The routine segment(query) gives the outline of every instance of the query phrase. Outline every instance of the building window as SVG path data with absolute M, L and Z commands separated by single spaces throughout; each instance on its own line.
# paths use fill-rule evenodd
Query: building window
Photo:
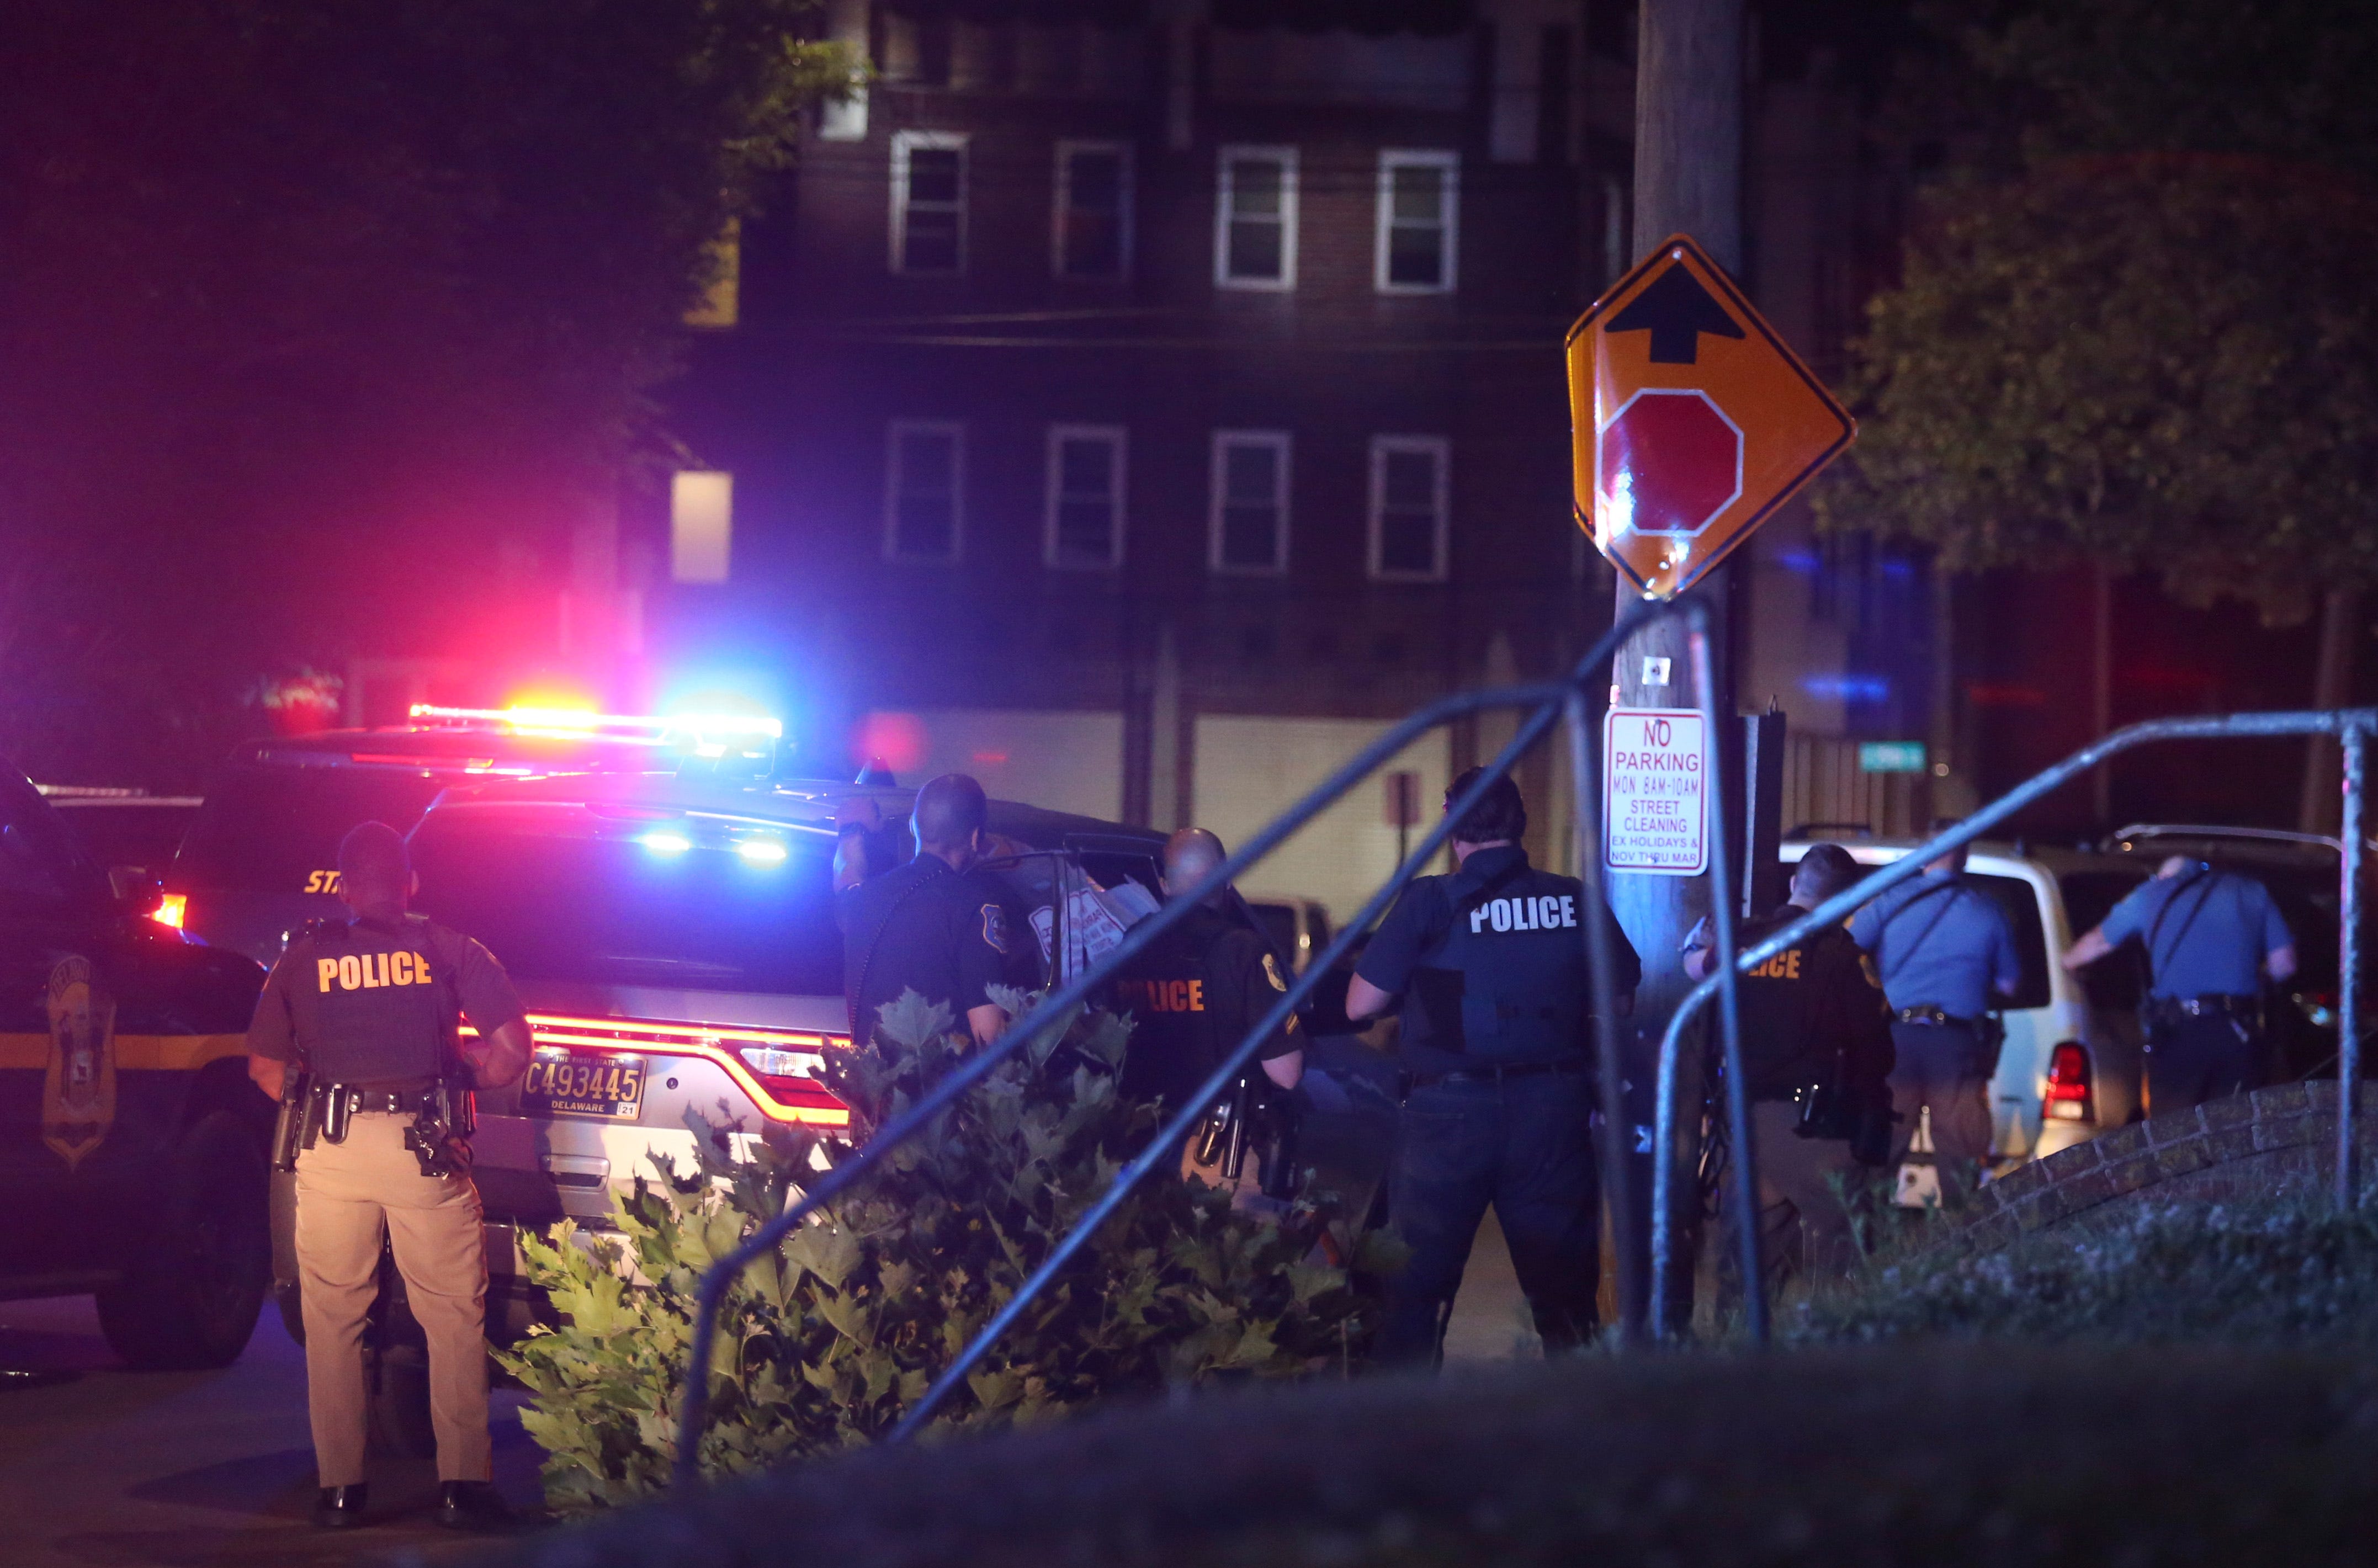
M 967 140 L 963 136 L 943 133 L 903 132 L 893 137 L 891 264 L 894 272 L 920 275 L 957 275 L 966 269 Z
M 1210 483 L 1209 565 L 1217 572 L 1277 573 L 1286 570 L 1288 553 L 1291 436 L 1283 431 L 1219 431 L 1213 437 Z
M 1216 243 L 1216 283 L 1223 288 L 1288 290 L 1295 285 L 1297 238 L 1297 151 L 1291 147 L 1224 147 L 1219 152 Z
M 1130 147 L 1120 143 L 1066 141 L 1057 145 L 1053 268 L 1057 277 L 1077 279 L 1120 279 L 1128 275 L 1131 264 L 1133 173 Z
M 964 426 L 955 421 L 895 421 L 890 427 L 887 458 L 885 555 L 892 560 L 947 564 L 959 559 L 963 523 Z
M 1375 265 L 1375 287 L 1381 293 L 1450 293 L 1456 285 L 1459 155 L 1451 152 L 1391 150 L 1380 154 Z
M 1447 441 L 1438 437 L 1380 436 L 1370 442 L 1369 482 L 1368 569 L 1374 580 L 1431 581 L 1443 580 L 1447 573 L 1449 528 L 1449 468 Z
M 1125 431 L 1114 426 L 1058 425 L 1049 431 L 1045 559 L 1051 568 L 1112 569 L 1122 560 L 1125 487 Z
M 710 471 L 681 471 L 672 474 L 670 497 L 670 577 L 675 583 L 718 584 L 728 581 L 731 552 L 733 480 L 731 473 Z

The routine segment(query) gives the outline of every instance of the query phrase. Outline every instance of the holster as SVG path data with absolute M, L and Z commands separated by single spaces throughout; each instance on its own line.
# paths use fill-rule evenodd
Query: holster
M 423 1103 L 404 1134 L 405 1147 L 414 1154 L 424 1176 L 437 1178 L 469 1174 L 469 1152 L 462 1140 L 475 1130 L 475 1096 L 467 1084 L 452 1080 L 442 1080 L 425 1095 Z
M 308 1122 L 313 1096 L 311 1074 L 293 1067 L 289 1070 L 278 1107 L 273 1136 L 271 1168 L 279 1173 L 294 1171 L 299 1152 L 310 1142 Z

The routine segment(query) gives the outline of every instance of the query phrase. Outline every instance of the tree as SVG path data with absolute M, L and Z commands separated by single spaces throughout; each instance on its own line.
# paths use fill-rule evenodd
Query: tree
M 2378 241 L 2378 208 L 2349 180 L 2325 172 L 2239 157 L 2152 155 L 2048 161 L 2016 181 L 1955 187 L 1934 201 L 1931 221 L 1909 243 L 1903 283 L 1874 300 L 1852 388 L 1866 414 L 1853 477 L 1823 498 L 1828 521 L 1908 533 L 1933 544 L 1952 569 L 2091 560 L 2158 573 L 2175 597 L 2197 604 L 2225 593 L 2251 599 L 2272 619 L 2296 619 L 2324 592 L 2378 577 L 2378 305 L 2367 284 Z
M 665 442 L 644 399 L 673 365 L 686 308 L 707 282 L 708 247 L 787 160 L 803 107 L 850 77 L 853 62 L 804 36 L 810 0 L 122 0 L 100 22 L 75 0 L 18 0 L 0 30 L 0 522 L 14 559 L 101 589 L 144 647 L 234 690 L 267 658 L 404 650 L 405 640 L 519 641 L 524 589 L 558 573 L 572 505 L 616 482 L 621 461 Z

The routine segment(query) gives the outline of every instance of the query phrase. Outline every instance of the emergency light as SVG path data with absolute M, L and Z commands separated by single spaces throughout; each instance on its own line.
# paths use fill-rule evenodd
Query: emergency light
M 410 719 L 470 727 L 498 727 L 513 733 L 562 738 L 600 737 L 656 746 L 689 747 L 704 756 L 723 756 L 728 740 L 781 740 L 782 722 L 770 716 L 730 713 L 691 713 L 669 715 L 614 715 L 587 711 L 515 705 L 502 709 L 477 709 L 415 703 L 409 708 Z

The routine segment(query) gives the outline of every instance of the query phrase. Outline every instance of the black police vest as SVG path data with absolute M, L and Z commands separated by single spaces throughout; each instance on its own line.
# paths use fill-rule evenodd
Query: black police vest
M 1832 936 L 1848 940 L 1836 927 L 1831 933 L 1817 932 L 1737 978 L 1740 1036 L 1747 1084 L 1754 1099 L 1785 1097 L 1803 1083 L 1829 1076 L 1829 1064 L 1808 1038 L 1810 994 L 1818 965 L 1817 945 Z M 1783 916 L 1747 922 L 1736 936 L 1739 945 L 1752 945 L 1801 912 L 1793 908 Z
M 1446 1052 L 1483 1061 L 1514 1063 L 1555 1059 L 1578 1054 L 1586 1047 L 1588 973 L 1583 950 L 1584 897 L 1578 880 L 1536 869 L 1515 858 L 1491 871 L 1478 868 L 1482 856 L 1503 860 L 1492 851 L 1479 851 L 1462 870 L 1440 880 L 1450 924 L 1422 954 L 1404 1014 L 1404 1045 L 1414 1053 L 1407 1064 L 1423 1071 L 1430 1065 L 1423 1051 Z
M 291 976 L 297 1037 L 309 1069 L 319 1081 L 354 1083 L 435 1079 L 446 1072 L 459 1037 L 460 1001 L 450 960 L 438 951 L 450 944 L 450 936 L 425 920 L 409 917 L 399 926 L 375 921 L 321 922 L 293 943 L 283 962 L 295 967 Z
M 1212 960 L 1232 927 L 1200 909 L 1167 933 L 1129 965 L 1116 984 L 1115 1006 L 1131 1015 L 1134 1024 L 1121 1084 L 1123 1094 L 1136 1100 L 1160 1098 L 1176 1109 L 1240 1040 L 1233 1032 L 1235 1016 L 1221 988 L 1226 979 Z

